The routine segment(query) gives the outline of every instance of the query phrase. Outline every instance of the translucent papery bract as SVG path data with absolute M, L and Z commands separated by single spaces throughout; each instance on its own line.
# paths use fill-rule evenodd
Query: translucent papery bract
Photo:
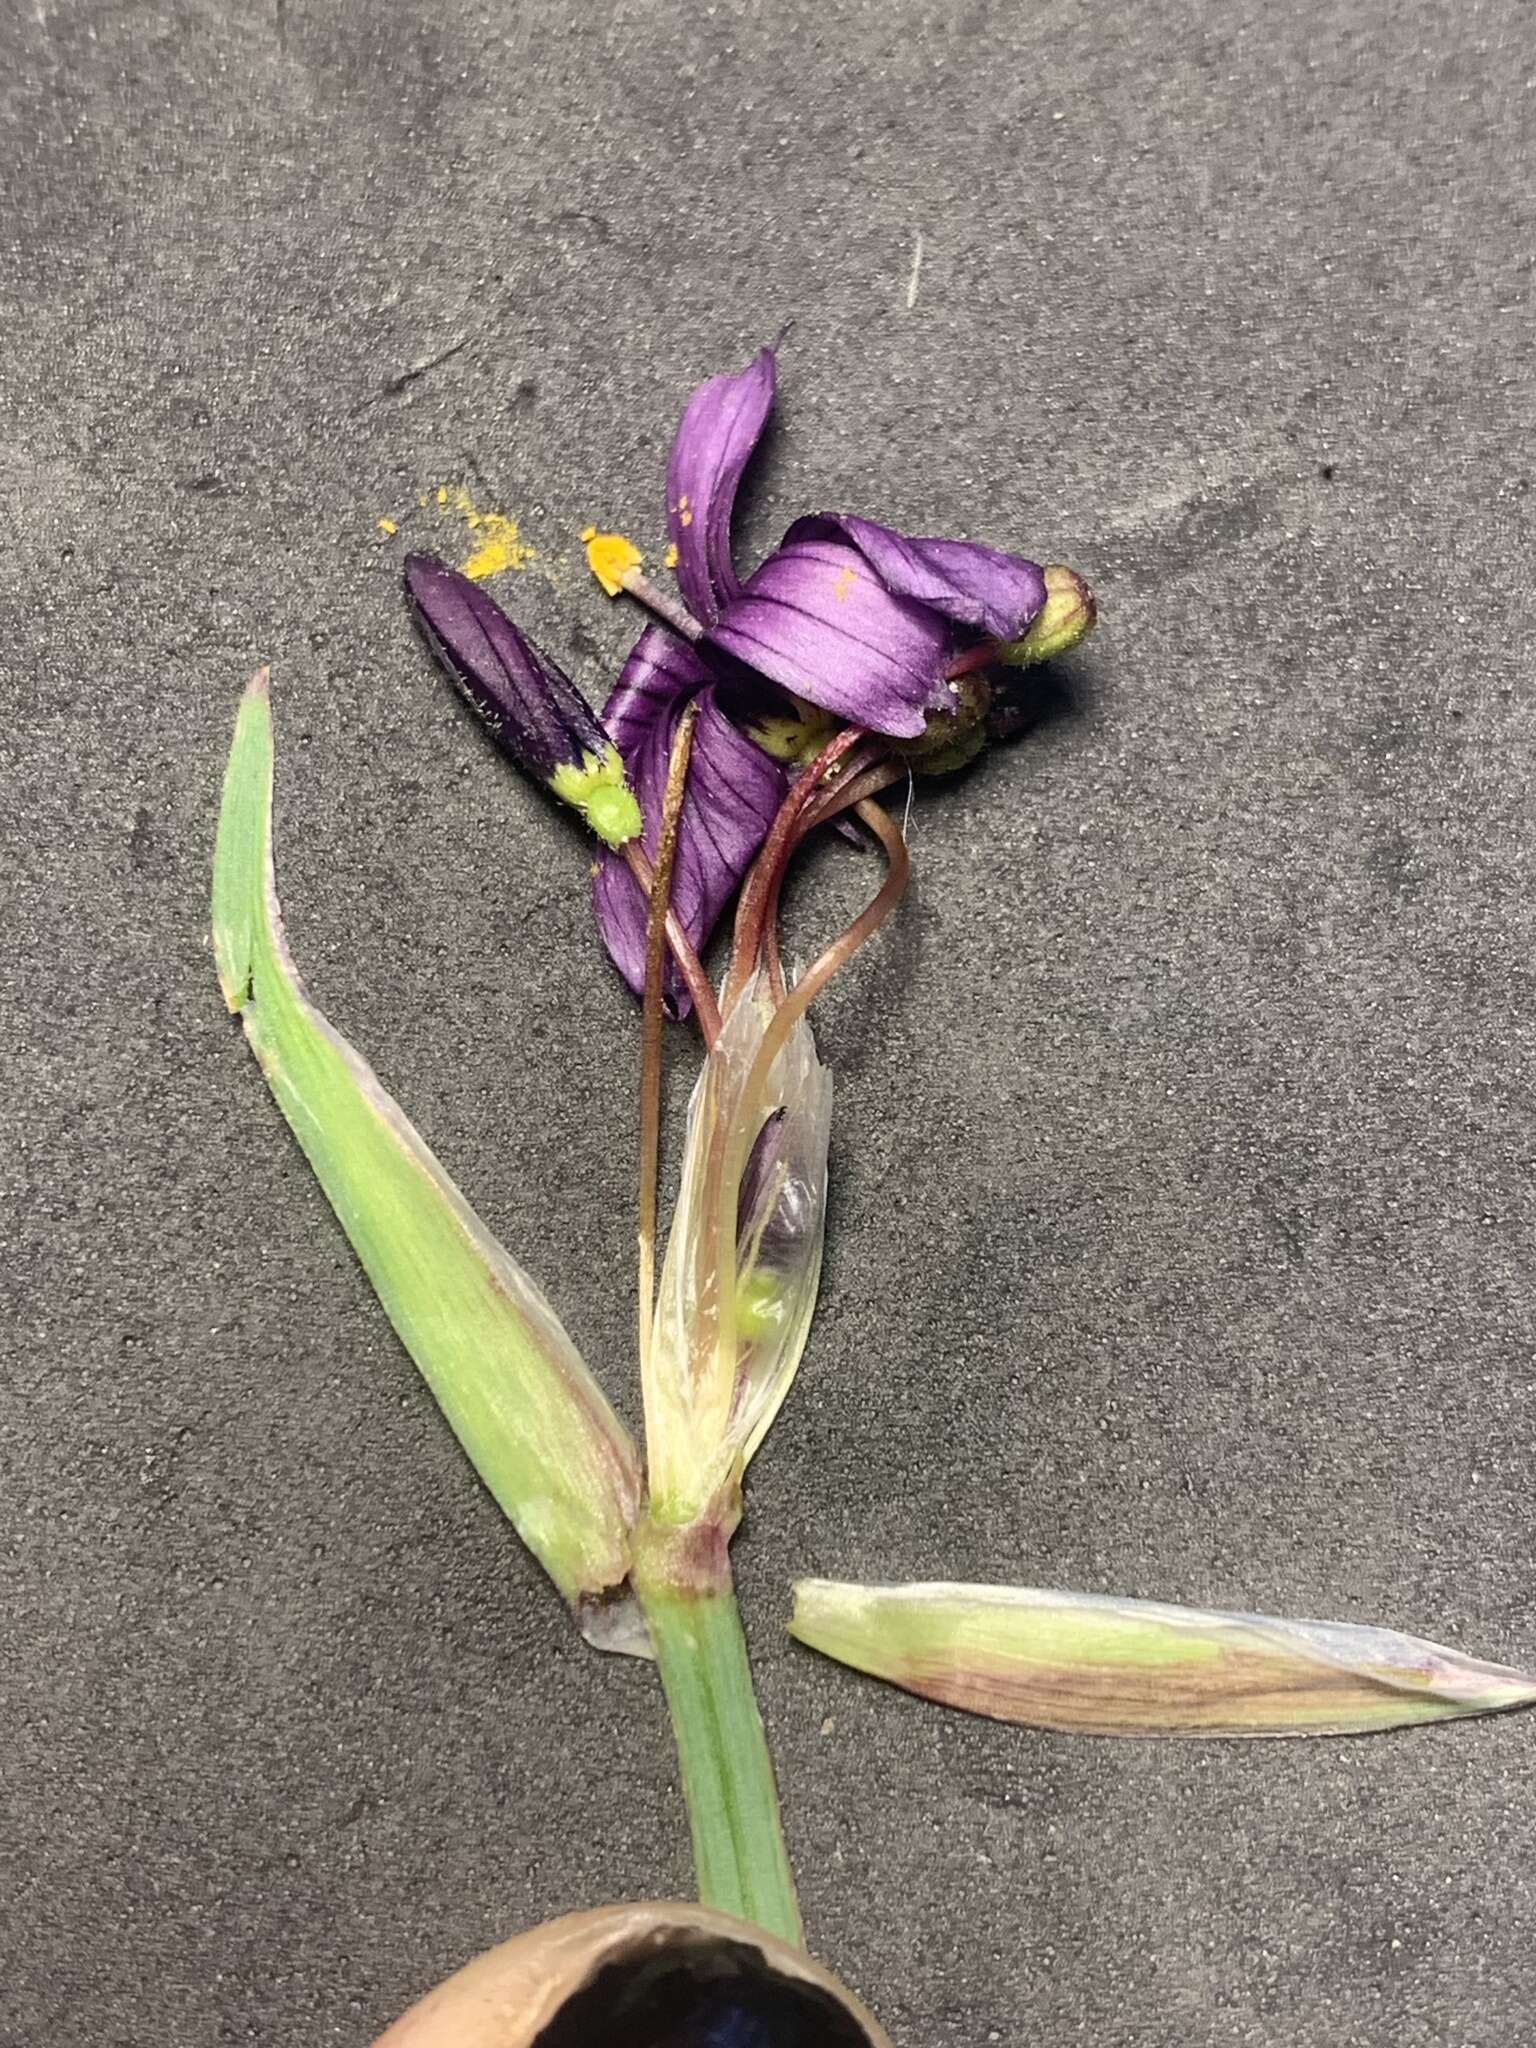
M 764 1076 L 759 1056 L 774 1012 L 765 977 L 757 975 L 735 1002 L 693 1091 L 679 1196 L 659 1288 L 645 1391 L 652 1506 L 666 1520 L 687 1521 L 702 1513 L 755 1453 L 785 1397 L 801 1359 L 816 1301 L 823 1246 L 832 1086 L 805 1021 L 797 1022 Z
M 1251 1737 L 1364 1733 L 1422 1722 L 1495 1712 L 1536 1702 L 1536 1676 L 1388 1629 L 1027 1588 L 939 1583 L 864 1586 L 814 1580 L 797 1583 L 791 1634 L 830 1657 L 948 1706 L 1033 1727 L 1096 1735 Z

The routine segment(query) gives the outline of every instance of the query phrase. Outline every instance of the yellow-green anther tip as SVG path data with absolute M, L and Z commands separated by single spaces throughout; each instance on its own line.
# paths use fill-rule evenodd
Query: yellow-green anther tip
M 836 722 L 830 714 L 815 706 L 797 701 L 798 708 L 795 714 L 766 716 L 756 721 L 749 730 L 756 743 L 776 759 L 789 763 L 809 761 L 820 751 L 835 729 Z
M 1008 666 L 1025 667 L 1058 657 L 1076 647 L 1093 628 L 1096 621 L 1096 603 L 1089 585 L 1076 571 L 1064 565 L 1048 565 L 1043 572 L 1047 591 L 1045 603 L 1026 633 L 1019 640 L 999 646 L 997 658 Z
M 606 844 L 615 849 L 640 836 L 643 824 L 639 803 L 629 785 L 621 755 L 614 749 L 607 749 L 600 755 L 584 754 L 580 765 L 560 764 L 550 778 L 549 786 L 555 795 L 579 811 L 596 835 Z

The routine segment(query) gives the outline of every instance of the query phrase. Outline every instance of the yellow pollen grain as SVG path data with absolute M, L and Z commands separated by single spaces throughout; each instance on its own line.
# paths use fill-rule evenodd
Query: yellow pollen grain
M 666 567 L 670 569 L 675 568 L 678 560 L 678 550 L 676 545 L 669 543 L 665 550 L 663 559 Z
M 387 536 L 394 536 L 398 531 L 397 523 L 390 519 L 382 517 L 377 520 L 378 529 Z
M 436 505 L 450 510 L 462 518 L 478 544 L 460 565 L 461 572 L 474 581 L 484 580 L 505 570 L 524 567 L 536 551 L 521 539 L 518 522 L 505 513 L 479 507 L 464 487 L 443 485 L 435 488 Z
M 642 554 L 628 538 L 619 533 L 601 532 L 589 525 L 581 531 L 590 570 L 608 596 L 615 597 L 624 589 L 627 577 L 642 567 Z
M 846 601 L 857 580 L 857 573 L 851 566 L 845 566 L 838 571 L 834 580 L 832 594 L 836 601 Z

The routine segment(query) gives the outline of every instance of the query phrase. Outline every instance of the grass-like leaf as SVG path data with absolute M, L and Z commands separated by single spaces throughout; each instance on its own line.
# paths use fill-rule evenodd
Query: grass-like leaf
M 287 949 L 276 896 L 271 847 L 273 736 L 265 670 L 243 697 L 224 787 L 214 868 L 213 929 L 220 983 L 268 1082 L 405 1347 L 417 1364 L 482 1479 L 569 1602 L 590 1607 L 627 1577 L 641 1482 L 634 1446 L 537 1285 L 493 1238 L 370 1068 L 307 998 Z
M 1400 1725 L 1498 1711 L 1536 1702 L 1536 1677 L 1390 1630 L 1179 1607 L 1144 1601 L 1018 1588 L 952 1584 L 864 1586 L 814 1580 L 797 1584 L 791 1634 L 832 1658 L 951 1707 L 1033 1727 L 1102 1735 L 1246 1737 L 1367 1733 Z

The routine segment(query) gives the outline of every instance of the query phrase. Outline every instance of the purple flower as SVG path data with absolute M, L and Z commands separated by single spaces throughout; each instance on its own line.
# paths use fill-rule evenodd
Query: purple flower
M 742 373 L 715 377 L 695 391 L 685 410 L 668 463 L 668 522 L 679 586 L 706 630 L 702 649 L 716 649 L 837 717 L 895 737 L 917 737 L 930 712 L 946 708 L 945 676 L 956 655 L 980 640 L 1015 640 L 1023 634 L 1046 600 L 1045 578 L 1039 565 L 977 543 L 903 536 L 875 522 L 847 515 L 822 515 L 796 521 L 777 550 L 742 584 L 730 556 L 730 522 L 737 487 L 772 406 L 776 352 L 766 347 Z
M 841 514 L 795 521 L 778 549 L 742 582 L 731 556 L 731 520 L 736 492 L 772 409 L 776 350 L 766 346 L 741 373 L 717 375 L 688 400 L 667 464 L 667 513 L 678 585 L 704 633 L 692 646 L 660 626 L 647 628 L 628 660 L 603 714 L 642 802 L 648 850 L 653 849 L 672 735 L 685 702 L 701 697 L 675 872 L 674 905 L 695 944 L 701 947 L 760 846 L 786 790 L 785 770 L 755 740 L 778 728 L 773 752 L 793 756 L 795 739 L 814 735 L 817 714 L 902 740 L 921 736 L 931 715 L 952 712 L 956 699 L 947 673 L 957 658 L 990 642 L 1018 640 L 1046 601 L 1044 573 L 1033 563 L 976 543 L 902 536 L 870 520 Z M 609 853 L 600 861 L 594 894 L 598 921 L 610 953 L 637 993 L 643 980 L 645 903 L 625 863 Z M 668 997 L 680 1013 L 687 999 L 675 985 Z
M 700 704 L 690 754 L 687 796 L 680 818 L 671 890 L 672 907 L 697 946 L 708 934 L 765 837 L 788 788 L 785 769 L 749 737 L 722 706 L 723 691 L 692 647 L 662 626 L 649 625 L 630 654 L 604 710 L 604 723 L 625 762 L 646 822 L 641 844 L 654 859 L 673 737 L 685 705 L 696 696 Z M 616 965 L 637 994 L 643 989 L 647 908 L 643 893 L 623 858 L 605 851 L 595 871 L 594 902 L 599 927 Z M 674 1015 L 685 1015 L 690 1004 L 670 960 L 664 994 Z
M 640 834 L 641 816 L 619 751 L 569 677 L 514 626 L 487 593 L 466 577 L 430 555 L 411 554 L 403 565 L 408 595 L 425 640 L 502 750 L 530 775 L 578 810 L 608 847 L 618 848 Z

